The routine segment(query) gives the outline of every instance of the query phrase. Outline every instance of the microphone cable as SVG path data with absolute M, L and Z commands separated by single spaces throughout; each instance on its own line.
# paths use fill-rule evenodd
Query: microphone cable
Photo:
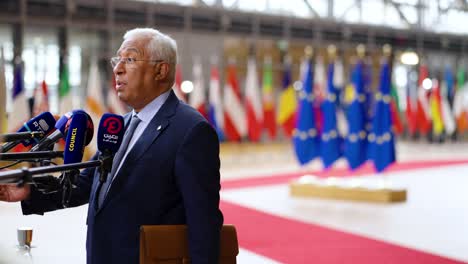
M 39 163 L 45 161 L 45 160 L 38 159 L 36 160 L 18 160 L 11 163 L 7 165 L 1 166 L 0 169 L 1 170 L 9 168 L 19 164 L 20 163 L 26 162 L 33 163 Z M 46 160 L 49 164 L 56 165 L 58 165 L 59 164 L 51 160 Z M 34 165 L 33 167 L 35 167 Z
M 6 169 L 16 165 L 22 162 L 25 162 L 21 160 L 17 160 L 19 161 L 16 161 L 7 165 L 0 167 L 0 170 Z

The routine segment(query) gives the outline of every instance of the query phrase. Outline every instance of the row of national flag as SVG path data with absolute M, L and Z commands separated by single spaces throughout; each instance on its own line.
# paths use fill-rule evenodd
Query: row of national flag
M 257 62 L 252 58 L 248 58 L 245 84 L 238 81 L 236 64 L 229 64 L 226 68 L 224 87 L 220 87 L 219 70 L 215 64 L 211 65 L 210 80 L 208 84 L 204 83 L 201 63 L 199 58 L 193 65 L 193 73 L 194 89 L 187 101 L 210 120 L 225 141 L 239 141 L 245 139 L 256 143 L 264 138 L 276 139 L 280 128 L 284 137 L 289 138 L 293 136 L 297 116 L 300 112 L 300 96 L 305 91 L 300 91 L 291 76 L 291 64 L 286 57 L 284 61 L 281 78 L 282 82 L 279 90 L 275 90 L 271 60 L 268 56 L 264 61 L 259 75 Z M 390 113 L 392 117 L 392 128 L 396 134 L 423 135 L 431 134 L 437 136 L 468 132 L 468 91 L 465 87 L 464 69 L 460 69 L 454 81 L 454 75 L 448 67 L 442 79 L 430 79 L 428 66 L 424 63 L 419 66 L 419 79 L 416 85 L 408 82 L 404 102 L 400 100 L 401 95 L 390 76 Z M 318 58 L 313 64 L 314 75 L 312 96 L 316 98 L 313 103 L 315 128 L 319 134 L 324 130 L 324 116 L 320 105 L 329 97 L 333 97 L 337 119 L 337 125 L 342 134 L 355 133 L 366 130 L 370 126 L 376 88 L 371 87 L 370 66 L 363 60 L 357 62 L 350 71 L 349 84 L 345 86 L 343 66 L 339 60 L 333 63 L 333 77 L 327 76 L 326 71 L 330 71 L 330 64 L 328 70 Z M 356 108 L 364 114 L 364 119 L 347 122 L 355 117 L 346 115 L 345 107 Z M 181 73 L 180 68 L 177 72 L 175 90 L 181 100 L 186 100 L 187 95 L 181 92 Z M 303 62 L 299 83 L 304 84 L 308 65 Z M 346 104 L 355 91 L 358 100 L 353 104 Z M 428 89 L 423 87 L 424 80 L 431 80 L 432 86 Z M 357 161 L 364 159 L 365 155 L 358 155 Z M 356 91 L 347 88 L 352 84 Z M 402 105 L 407 105 L 404 111 Z M 324 107 L 329 111 L 329 107 Z
M 318 157 L 322 159 L 325 168 L 331 167 L 338 158 L 345 157 L 351 168 L 356 169 L 368 160 L 388 160 L 392 159 L 379 157 L 383 145 L 393 145 L 394 135 L 402 132 L 439 135 L 468 131 L 468 88 L 463 68 L 455 76 L 448 67 L 440 81 L 432 79 L 431 90 L 423 86 L 430 78 L 429 69 L 424 63 L 420 65 L 417 87 L 407 87 L 405 113 L 400 109 L 402 104 L 392 80 L 392 69 L 389 62 L 382 63 L 378 88 L 370 88 L 370 67 L 362 57 L 351 66 L 349 78 L 345 78 L 342 62 L 337 58 L 325 66 L 322 59 L 305 59 L 301 65 L 301 76 L 299 81 L 293 82 L 291 61 L 286 55 L 281 71 L 281 88 L 275 92 L 272 59 L 266 56 L 260 68 L 253 57 L 248 59 L 245 83 L 239 82 L 237 64 L 229 63 L 225 70 L 225 81 L 221 82 L 217 63 L 211 62 L 209 83 L 204 82 L 203 66 L 200 58 L 194 60 L 192 71 L 193 91 L 188 97 L 182 91 L 182 79 L 180 65 L 177 66 L 174 90 L 180 99 L 186 101 L 203 114 L 216 129 L 221 140 L 232 141 L 248 140 L 257 142 L 265 138 L 276 139 L 281 132 L 285 138 L 291 138 L 299 162 L 303 165 Z M 106 85 L 99 70 L 98 61 L 91 61 L 88 76 L 85 109 L 95 119 L 107 111 L 121 114 L 128 111 L 118 98 L 115 90 Z M 23 63 L 15 63 L 13 87 L 10 95 L 5 94 L 6 89 L 1 89 L 0 99 L 5 102 L 8 96 L 12 97 L 13 107 L 6 123 L 4 102 L 0 109 L 2 131 L 13 131 L 30 117 L 24 91 Z M 72 93 L 67 64 L 63 64 L 59 82 L 60 110 L 62 114 L 75 108 L 76 100 Z M 49 110 L 48 88 L 44 79 L 34 93 L 33 114 Z M 5 87 L 4 74 L 0 74 L 0 86 Z M 4 73 L 3 56 L 0 56 L 0 71 Z M 382 170 L 386 165 L 375 165 Z M 350 79 L 349 84 L 345 85 L 345 79 Z M 107 96 L 107 104 L 102 100 Z M 387 157 L 395 157 L 394 152 Z
M 24 78 L 23 73 L 24 63 L 20 61 L 15 61 L 13 73 L 13 84 L 11 93 L 7 93 L 5 78 L 5 63 L 2 54 L 0 60 L 0 123 L 1 133 L 11 132 L 15 131 L 33 116 L 45 111 L 50 111 L 50 103 L 49 88 L 44 78 L 37 86 L 34 90 L 32 99 L 33 104 L 30 106 L 30 101 L 25 95 Z M 64 63 L 62 69 L 58 86 L 59 102 L 59 112 L 56 114 L 60 115 L 74 109 L 84 107 L 92 118 L 95 125 L 97 125 L 101 116 L 105 112 L 111 112 L 121 114 L 128 112 L 128 108 L 119 100 L 115 89 L 109 89 L 109 86 L 101 78 L 102 75 L 99 69 L 97 60 L 92 60 L 89 66 L 89 71 L 86 86 L 86 101 L 84 106 L 79 105 L 80 98 L 74 95 L 69 80 L 68 63 Z M 6 105 L 6 101 L 11 101 L 11 110 L 7 114 Z M 107 95 L 107 104 L 104 103 L 104 95 Z M 103 94 L 104 88 L 106 92 Z
M 284 58 L 281 88 L 277 93 L 274 89 L 271 59 L 267 57 L 263 62 L 261 74 L 262 78 L 258 78 L 258 66 L 253 58 L 248 58 L 244 90 L 238 80 L 236 64 L 229 64 L 226 69 L 225 86 L 220 90 L 219 72 L 215 64 L 211 65 L 210 83 L 205 86 L 201 80 L 203 76 L 199 60 L 193 64 L 194 90 L 190 95 L 188 102 L 206 116 L 217 130 L 221 139 L 229 141 L 238 141 L 245 139 L 256 142 L 265 137 L 275 139 L 278 133 L 277 128 L 282 128 L 284 137 L 291 137 L 298 160 L 301 164 L 305 164 L 317 157 L 321 157 L 325 168 L 331 167 L 338 158 L 345 157 L 352 169 L 356 169 L 369 160 L 373 160 L 379 172 L 395 160 L 394 140 L 396 135 L 400 135 L 405 131 L 410 135 L 414 133 L 440 135 L 444 133 L 463 133 L 468 130 L 468 86 L 465 82 L 463 69 L 453 78 L 454 74 L 447 70 L 440 82 L 435 78 L 431 80 L 432 86 L 428 88 L 422 84 L 430 78 L 428 66 L 423 63 L 419 66 L 419 79 L 417 84 L 408 84 L 406 96 L 406 110 L 402 110 L 402 104 L 392 77 L 392 64 L 386 57 L 381 64 L 378 87 L 371 87 L 371 73 L 370 66 L 364 58 L 359 59 L 351 66 L 349 84 L 345 85 L 343 65 L 338 58 L 325 67 L 321 59 L 305 60 L 301 66 L 300 88 L 292 81 L 290 59 Z
M 403 130 L 403 123 L 400 114 L 398 97 L 392 82 L 390 64 L 386 62 L 382 64 L 378 92 L 370 93 L 369 70 L 364 60 L 358 60 L 351 71 L 350 84 L 343 89 L 343 68 L 341 62 L 337 60 L 327 66 L 327 76 L 319 78 L 320 74 L 324 74 L 326 68 L 317 61 L 307 60 L 302 65 L 302 87 L 298 89 L 293 87 L 291 75 L 291 64 L 285 58 L 282 87 L 277 99 L 273 90 L 271 60 L 267 57 L 264 62 L 261 84 L 257 75 L 257 66 L 254 58 L 248 58 L 244 97 L 239 84 L 235 64 L 228 64 L 225 86 L 222 93 L 220 89 L 219 72 L 215 65 L 211 65 L 211 76 L 209 85 L 208 100 L 204 99 L 205 87 L 201 81 L 202 77 L 200 61 L 194 63 L 194 92 L 190 95 L 189 103 L 205 115 L 217 130 L 221 138 L 232 141 L 238 141 L 246 137 L 252 141 L 259 141 L 264 133 L 271 138 L 275 138 L 277 124 L 281 125 L 286 136 L 292 136 L 295 151 L 299 162 L 303 165 L 320 156 L 326 168 L 330 168 L 339 157 L 345 157 L 352 169 L 356 169 L 368 160 L 373 160 L 377 169 L 381 171 L 395 160 L 394 137 Z M 343 103 L 338 102 L 343 96 Z M 340 90 L 345 91 L 340 96 Z M 424 109 L 420 102 L 420 108 Z
M 407 92 L 407 105 L 405 113 L 408 134 L 412 136 L 418 135 L 423 136 L 430 135 L 437 138 L 446 137 L 450 137 L 459 134 L 465 134 L 468 130 L 468 84 L 465 80 L 465 69 L 461 66 L 455 74 L 450 66 L 446 66 L 442 75 L 438 78 L 431 78 L 427 64 L 422 63 L 419 68 L 419 78 L 417 87 Z
M 211 74 L 209 86 L 208 101 L 205 97 L 205 88 L 200 60 L 198 58 L 193 65 L 193 91 L 190 95 L 188 102 L 205 116 L 217 130 L 222 140 L 239 141 L 246 137 L 251 141 L 259 141 L 264 133 L 271 138 L 275 138 L 277 124 L 282 128 L 285 136 L 291 137 L 298 162 L 303 165 L 318 157 L 322 159 L 325 168 L 331 167 L 335 161 L 342 157 L 346 158 L 351 168 L 356 169 L 368 160 L 373 161 L 377 170 L 381 171 L 395 161 L 394 134 L 392 127 L 394 123 L 391 104 L 391 69 L 386 59 L 382 66 L 379 90 L 371 101 L 370 85 L 367 65 L 364 60 L 359 60 L 353 67 L 350 84 L 345 89 L 343 104 L 340 104 L 340 91 L 344 83 L 342 62 L 337 58 L 326 67 L 320 61 L 308 58 L 303 61 L 301 68 L 301 87 L 295 87 L 292 82 L 290 61 L 286 56 L 283 71 L 283 81 L 277 104 L 273 87 L 271 58 L 264 61 L 261 85 L 258 77 L 257 64 L 253 58 L 248 58 L 244 95 L 238 82 L 236 65 L 231 63 L 227 67 L 226 81 L 222 93 L 220 89 L 219 73 L 215 64 L 211 64 Z
M 273 69 L 271 58 L 265 58 L 262 74 L 262 79 L 258 78 L 257 63 L 253 58 L 248 58 L 245 82 L 244 86 L 240 84 L 237 75 L 236 64 L 230 63 L 227 67 L 224 87 L 221 87 L 220 74 L 216 64 L 212 63 L 210 71 L 210 80 L 207 86 L 203 80 L 203 69 L 200 59 L 195 59 L 193 66 L 193 89 L 188 100 L 181 90 L 181 77 L 180 68 L 178 68 L 174 90 L 181 100 L 186 101 L 204 115 L 216 129 L 221 140 L 234 141 L 240 141 L 246 138 L 254 142 L 260 141 L 264 133 L 271 139 L 275 139 L 278 133 L 277 126 L 282 127 L 286 136 L 291 137 L 295 124 L 295 118 L 297 110 L 296 92 L 293 87 L 290 63 L 286 66 L 284 71 L 283 86 L 277 102 L 273 84 Z M 240 87 L 245 86 L 245 90 Z

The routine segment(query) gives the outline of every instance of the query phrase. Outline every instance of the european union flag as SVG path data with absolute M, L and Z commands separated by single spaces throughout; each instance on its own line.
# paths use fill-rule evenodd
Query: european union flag
M 390 104 L 391 102 L 391 97 L 390 93 L 391 89 L 390 66 L 386 60 L 382 66 L 380 74 L 380 81 L 379 90 L 375 96 L 375 101 L 374 116 L 372 122 L 372 129 L 369 134 L 369 159 L 373 161 L 375 167 L 378 172 L 382 171 L 396 160 L 394 134 L 392 130 L 392 120 Z
M 339 136 L 337 129 L 337 124 L 336 111 L 337 105 L 336 103 L 337 99 L 337 95 L 335 86 L 333 82 L 334 76 L 334 62 L 329 64 L 327 72 L 327 87 L 325 100 L 323 101 L 321 106 L 323 115 L 323 131 L 321 135 L 321 145 L 320 143 L 321 158 L 325 168 L 329 168 L 334 162 L 340 158 L 341 154 L 340 147 L 341 139 Z
M 302 166 L 319 155 L 319 136 L 316 127 L 315 115 L 313 110 L 314 96 L 312 91 L 313 87 L 313 71 L 311 61 L 308 61 L 302 88 L 299 92 L 299 107 L 297 115 L 296 127 L 293 133 L 293 142 L 297 158 Z
M 371 87 L 372 83 L 372 70 L 370 66 L 362 60 L 361 63 L 362 67 L 363 81 L 362 91 L 365 95 L 365 100 L 364 105 L 366 112 L 366 131 L 368 132 L 370 129 L 370 124 L 373 114 L 372 108 L 373 104 L 373 96 L 374 92 L 373 92 Z
M 367 120 L 367 112 L 365 108 L 366 98 L 364 91 L 363 61 L 359 61 L 355 66 L 352 72 L 351 81 L 352 79 L 352 85 L 346 89 L 345 94 L 346 103 L 348 104 L 346 108 L 346 118 L 348 122 L 348 134 L 346 137 L 344 144 L 344 155 L 346 158 L 351 169 L 356 169 L 367 160 L 366 150 L 367 140 L 366 126 Z

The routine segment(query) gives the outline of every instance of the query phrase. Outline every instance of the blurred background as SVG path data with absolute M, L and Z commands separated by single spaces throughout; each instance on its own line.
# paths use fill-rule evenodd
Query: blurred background
M 359 257 L 359 263 L 383 263 L 384 258 L 390 263 L 461 263 L 468 260 L 467 198 L 462 187 L 466 186 L 468 114 L 467 54 L 468 47 L 468 0 L 279 0 L 0 0 L 0 113 L 4 118 L 0 128 L 3 133 L 16 131 L 25 121 L 43 111 L 49 111 L 59 116 L 73 109 L 83 108 L 93 116 L 96 127 L 103 112 L 124 113 L 130 111 L 116 96 L 110 58 L 115 56 L 125 32 L 136 27 L 153 27 L 174 38 L 178 45 L 178 60 L 175 90 L 179 98 L 199 110 L 217 130 L 221 143 L 222 207 L 226 222 L 237 225 L 241 250 L 239 263 L 349 263 L 349 259 Z M 84 223 L 86 208 L 76 208 L 42 217 L 23 217 L 17 205 L 0 204 L 0 215 L 5 223 L 1 234 L 10 234 L 0 241 L 0 246 L 14 244 L 14 229 L 17 223 L 36 226 L 41 237 L 35 252 L 38 263 L 60 263 L 71 256 L 79 263 L 84 263 Z M 378 180 L 383 175 L 409 192 L 407 202 L 396 205 L 290 198 L 288 182 L 306 174 L 318 175 L 322 178 L 360 176 Z M 66 232 L 76 240 L 66 247 L 59 244 Z M 58 260 L 54 262 L 47 249 L 61 247 Z M 59 226 L 63 220 L 81 227 L 73 231 Z M 283 230 L 276 235 L 272 235 L 273 230 Z
M 155 27 L 176 39 L 179 49 L 178 81 L 176 90 L 183 90 L 180 97 L 194 104 L 205 103 L 204 110 L 209 111 L 211 69 L 218 71 L 221 99 L 228 77 L 228 67 L 231 63 L 242 103 L 246 94 L 247 61 L 250 57 L 254 60 L 261 107 L 265 114 L 261 141 L 276 141 L 289 138 L 280 128 L 282 124 L 278 117 L 281 111 L 280 96 L 286 85 L 283 80 L 287 73 L 296 91 L 300 90 L 303 79 L 299 69 L 305 58 L 305 47 L 312 46 L 315 67 L 320 68 L 315 72 L 314 90 L 326 90 L 326 68 L 331 61 L 327 48 L 332 44 L 337 48 L 336 57 L 342 66 L 335 79 L 336 95 L 340 99 L 345 86 L 351 83 L 351 74 L 356 57 L 364 60 L 366 65 L 366 90 L 377 91 L 383 44 L 392 46 L 392 93 L 402 123 L 397 132 L 410 137 L 426 136 L 431 140 L 431 128 L 420 129 L 410 121 L 420 115 L 410 113 L 418 111 L 417 102 L 421 94 L 418 89 L 426 79 L 423 93 L 429 103 L 432 88 L 439 82 L 446 84 L 442 89 L 442 99 L 446 98 L 454 120 L 467 117 L 463 107 L 454 111 L 455 92 L 462 89 L 466 67 L 466 28 L 463 23 L 467 17 L 465 1 L 436 0 L 392 1 L 365 0 L 349 1 L 306 0 L 276 1 L 130 1 L 111 0 L 93 1 L 77 0 L 55 1 L 28 0 L 24 1 L 5 0 L 0 2 L 0 44 L 3 48 L 7 98 L 27 100 L 31 114 L 41 99 L 41 89 L 46 88 L 48 109 L 53 113 L 59 114 L 71 109 L 84 107 L 92 85 L 96 95 L 102 95 L 98 103 L 106 110 L 112 102 L 109 92 L 112 85 L 112 73 L 109 60 L 116 52 L 126 30 L 136 27 Z M 9 130 L 15 130 L 16 115 L 15 100 L 6 100 L 6 110 L 10 115 Z M 463 127 L 450 128 L 442 138 L 465 134 L 465 124 L 459 124 Z M 364 46 L 364 55 L 359 55 L 355 48 L 360 44 Z M 15 69 L 20 87 L 14 89 Z M 323 93 L 317 97 L 317 102 L 324 99 Z M 248 135 L 239 135 L 244 140 L 249 140 Z M 60 104 L 67 101 L 71 97 L 71 104 Z M 269 137 L 262 135 L 270 131 Z M 91 75 L 96 69 L 99 74 Z

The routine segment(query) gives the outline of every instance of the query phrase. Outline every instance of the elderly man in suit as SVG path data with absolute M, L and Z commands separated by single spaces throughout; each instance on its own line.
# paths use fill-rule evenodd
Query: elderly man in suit
M 111 59 L 116 81 L 116 89 L 120 99 L 134 109 L 125 116 L 126 130 L 121 147 L 115 155 L 112 170 L 104 182 L 99 182 L 99 172 L 95 168 L 82 171 L 73 191 L 69 206 L 79 206 L 89 202 L 87 221 L 87 264 L 113 263 L 137 263 L 139 258 L 139 229 L 141 225 L 176 224 L 188 224 L 188 230 L 190 255 L 192 264 L 217 263 L 219 258 L 220 230 L 223 223 L 223 217 L 219 207 L 220 174 L 219 143 L 216 132 L 197 111 L 177 99 L 172 89 L 175 77 L 175 67 L 177 59 L 177 47 L 175 41 L 166 35 L 154 29 L 132 29 L 124 35 L 124 40 L 115 57 Z M 22 201 L 23 214 L 38 214 L 62 208 L 60 194 L 43 194 L 28 185 L 20 188 L 4 184 L 0 189 L 0 200 L 12 202 Z

